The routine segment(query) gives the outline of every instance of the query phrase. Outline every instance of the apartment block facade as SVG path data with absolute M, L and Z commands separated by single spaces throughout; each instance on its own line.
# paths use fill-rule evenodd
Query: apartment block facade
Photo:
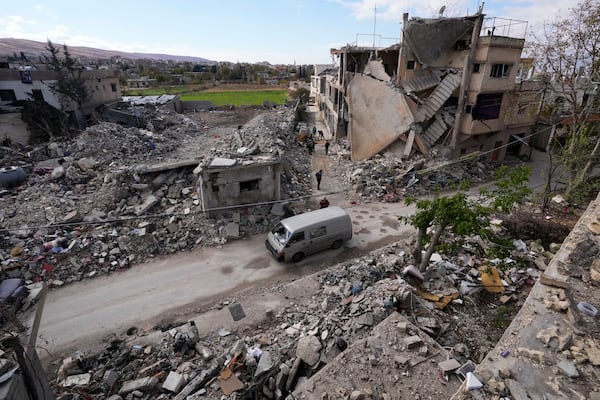
M 404 15 L 401 43 L 387 48 L 360 47 L 349 45 L 339 49 L 331 49 L 331 54 L 337 58 L 337 65 L 316 68 L 311 84 L 311 92 L 322 113 L 323 119 L 334 138 L 349 138 L 352 160 L 367 159 L 385 150 L 407 157 L 417 151 L 428 157 L 436 155 L 455 158 L 474 153 L 482 155 L 492 161 L 502 161 L 508 152 L 520 156 L 528 156 L 530 138 L 536 119 L 540 100 L 541 84 L 532 79 L 532 72 L 527 63 L 522 63 L 521 54 L 525 43 L 522 25 L 527 22 L 486 18 L 480 11 L 476 15 L 458 18 L 410 19 Z

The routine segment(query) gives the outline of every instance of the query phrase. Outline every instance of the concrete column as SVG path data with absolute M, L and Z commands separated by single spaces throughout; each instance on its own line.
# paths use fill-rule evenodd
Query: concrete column
M 457 111 L 455 117 L 455 122 L 450 146 L 453 151 L 456 147 L 457 141 L 464 113 L 465 105 L 469 92 L 472 70 L 472 62 L 476 49 L 484 16 L 482 12 L 483 8 L 482 4 L 478 11 L 477 18 L 472 32 L 471 43 L 471 47 L 465 58 L 459 95 L 458 100 Z
M 397 70 L 396 79 L 396 84 L 399 85 L 402 80 L 401 72 L 405 70 L 407 61 L 406 49 L 406 45 L 404 41 L 405 37 L 404 33 L 408 22 L 409 13 L 403 13 L 403 19 L 401 33 L 401 39 L 399 55 Z

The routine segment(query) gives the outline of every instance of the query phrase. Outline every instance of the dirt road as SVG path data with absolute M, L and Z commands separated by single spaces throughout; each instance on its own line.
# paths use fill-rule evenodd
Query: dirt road
M 111 333 L 120 333 L 132 326 L 149 327 L 177 313 L 183 313 L 202 309 L 202 305 L 244 288 L 261 286 L 275 280 L 282 281 L 295 279 L 393 242 L 411 232 L 411 228 L 399 223 L 396 215 L 407 215 L 410 211 L 400 204 L 378 204 L 372 203 L 363 205 L 337 204 L 347 209 L 353 219 L 354 237 L 341 249 L 328 251 L 309 257 L 297 264 L 284 264 L 276 262 L 267 252 L 264 245 L 265 236 L 261 235 L 232 242 L 220 248 L 206 248 L 170 256 L 137 266 L 123 272 L 77 283 L 49 293 L 46 300 L 38 344 L 55 353 L 77 348 L 99 340 Z

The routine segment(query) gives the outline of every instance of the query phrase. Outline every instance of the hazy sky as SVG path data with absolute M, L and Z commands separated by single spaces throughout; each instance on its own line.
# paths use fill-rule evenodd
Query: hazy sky
M 3 1 L 0 16 L 0 36 L 45 41 L 49 39 L 56 43 L 71 46 L 85 46 L 133 52 L 150 52 L 203 57 L 214 61 L 290 63 L 306 64 L 331 62 L 330 47 L 338 48 L 347 44 L 372 45 L 375 28 L 375 45 L 384 46 L 399 42 L 402 14 L 409 11 L 410 16 L 429 17 L 437 16 L 442 5 L 446 6 L 444 16 L 459 16 L 475 13 L 481 1 L 474 0 L 200 0 L 98 1 L 35 1 L 28 2 Z M 577 0 L 504 0 L 485 2 L 484 13 L 489 17 L 509 18 L 528 21 L 529 31 L 554 18 L 577 4 Z M 524 30 L 525 25 L 511 25 L 512 33 Z

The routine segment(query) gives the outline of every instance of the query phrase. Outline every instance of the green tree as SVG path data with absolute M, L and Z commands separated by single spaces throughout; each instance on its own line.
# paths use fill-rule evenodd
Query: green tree
M 71 55 L 66 45 L 63 45 L 63 53 L 61 57 L 60 50 L 54 46 L 52 42 L 48 39 L 46 49 L 50 55 L 44 55 L 45 61 L 51 69 L 56 72 L 57 76 L 56 81 L 48 84 L 52 91 L 60 95 L 65 102 L 73 101 L 76 105 L 76 119 L 79 126 L 81 127 L 85 126 L 83 106 L 90 96 L 90 92 L 85 84 L 86 81 L 83 75 L 84 67 L 76 62 L 76 61 Z
M 308 89 L 304 88 L 301 87 L 292 92 L 291 95 L 292 98 L 300 101 L 300 104 L 306 104 L 308 101 L 310 96 L 310 92 Z
M 566 183 L 565 198 L 572 199 L 579 192 L 584 190 L 592 168 L 600 155 L 600 138 L 597 125 L 590 122 L 590 115 L 597 113 L 600 106 L 600 91 L 599 87 L 600 75 L 600 0 L 582 0 L 567 13 L 562 14 L 553 22 L 545 25 L 542 34 L 535 35 L 531 47 L 539 70 L 546 75 L 547 80 L 544 109 L 542 115 L 550 116 L 550 122 L 555 128 L 559 123 L 564 127 L 563 138 L 552 134 L 550 149 L 556 156 L 552 159 L 561 165 L 557 171 L 562 171 L 563 179 Z M 546 197 L 549 197 L 550 185 L 546 186 Z M 556 168 L 551 166 L 548 173 Z
M 58 137 L 62 137 L 66 136 L 70 133 L 65 120 L 63 113 L 43 101 L 37 100 L 29 100 L 27 101 L 19 101 L 18 105 L 22 107 L 21 114 L 22 120 L 27 124 L 31 134 L 30 142 L 33 144 L 43 143 Z
M 453 196 L 440 196 L 438 192 L 433 199 L 424 199 L 408 198 L 404 201 L 407 205 L 414 204 L 416 208 L 414 215 L 398 218 L 402 221 L 415 227 L 418 231 L 416 244 L 412 254 L 415 263 L 421 271 L 426 270 L 433 252 L 441 246 L 444 233 L 453 233 L 446 237 L 443 244 L 447 249 L 454 249 L 464 244 L 468 237 L 472 235 L 478 235 L 482 238 L 491 238 L 491 233 L 489 229 L 489 216 L 492 212 L 499 211 L 506 212 L 510 211 L 515 203 L 522 202 L 530 192 L 526 185 L 529 177 L 530 169 L 524 165 L 512 169 L 500 168 L 496 174 L 495 190 L 480 190 L 480 195 L 474 197 L 467 194 L 468 182 L 463 182 Z

